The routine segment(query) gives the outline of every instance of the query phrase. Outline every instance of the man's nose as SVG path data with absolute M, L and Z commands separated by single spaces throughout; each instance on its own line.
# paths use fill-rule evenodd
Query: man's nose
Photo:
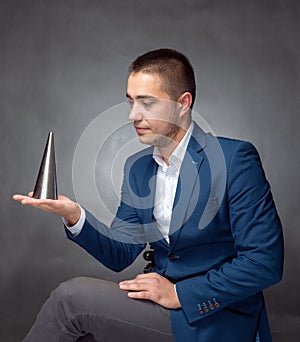
M 133 122 L 136 121 L 142 121 L 143 119 L 143 115 L 140 109 L 142 109 L 137 104 L 133 104 L 130 109 L 129 118 L 129 120 Z

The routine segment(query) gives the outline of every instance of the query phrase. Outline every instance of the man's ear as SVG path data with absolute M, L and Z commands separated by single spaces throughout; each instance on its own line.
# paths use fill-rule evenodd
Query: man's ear
M 192 96 L 190 92 L 185 92 L 178 98 L 177 102 L 180 103 L 181 111 L 182 114 L 184 114 L 188 111 L 190 111 L 190 108 L 192 104 Z

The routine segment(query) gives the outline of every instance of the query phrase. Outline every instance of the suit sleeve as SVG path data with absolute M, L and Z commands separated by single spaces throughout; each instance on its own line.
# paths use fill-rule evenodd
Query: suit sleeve
M 257 151 L 249 142 L 239 142 L 234 150 L 228 163 L 227 178 L 227 193 L 232 236 L 234 240 L 236 254 L 234 258 L 217 268 L 209 270 L 206 274 L 181 281 L 176 284 L 176 288 L 183 311 L 189 323 L 193 323 L 230 305 L 251 296 L 281 280 L 283 265 L 283 248 L 282 227 L 273 200 L 269 185 L 265 177 Z M 199 316 L 199 307 L 202 303 L 215 305 L 212 310 L 207 310 Z
M 86 219 L 80 233 L 76 236 L 72 235 L 70 231 L 66 230 L 67 237 L 79 245 L 104 265 L 109 268 L 115 271 L 120 271 L 133 263 L 138 255 L 145 247 L 145 240 L 143 226 L 136 209 L 135 209 L 130 197 L 130 192 L 128 189 L 128 167 L 126 163 L 124 170 L 124 178 L 122 186 L 121 202 L 116 215 L 110 227 L 108 227 L 97 219 L 90 213 L 86 210 Z

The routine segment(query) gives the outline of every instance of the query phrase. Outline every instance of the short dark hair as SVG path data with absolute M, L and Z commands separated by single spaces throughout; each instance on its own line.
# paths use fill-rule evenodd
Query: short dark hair
M 190 92 L 192 96 L 192 101 L 191 108 L 192 108 L 195 100 L 196 92 L 196 86 L 194 72 L 193 68 L 187 57 L 178 51 L 172 49 L 164 48 L 150 51 L 136 58 L 131 64 L 129 68 L 130 73 L 144 72 L 157 74 L 160 78 L 162 82 L 163 90 L 167 92 L 171 96 L 172 100 L 176 100 L 181 95 L 185 92 Z

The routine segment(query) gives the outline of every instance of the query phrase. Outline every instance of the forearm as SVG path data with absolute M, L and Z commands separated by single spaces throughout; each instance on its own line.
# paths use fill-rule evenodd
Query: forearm
M 145 244 L 130 243 L 130 238 L 121 233 L 115 231 L 96 219 L 93 215 L 86 211 L 86 219 L 82 228 L 79 234 L 75 236 L 66 228 L 67 237 L 79 245 L 104 265 L 109 268 L 115 271 L 120 271 L 127 267 L 135 260 L 138 255 L 144 248 Z

